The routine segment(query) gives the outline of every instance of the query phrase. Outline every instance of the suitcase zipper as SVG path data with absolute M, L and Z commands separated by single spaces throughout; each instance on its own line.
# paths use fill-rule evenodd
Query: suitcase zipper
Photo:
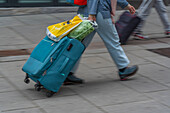
M 49 66 L 50 67 L 46 69 L 46 71 L 51 69 L 52 65 L 54 65 L 57 60 L 56 58 L 53 63 Z M 62 51 L 64 51 L 67 47 L 68 46 L 70 42 L 69 42 L 65 45 L 68 45 L 65 47 L 64 47 Z M 52 57 L 53 58 L 52 56 L 50 62 L 51 61 L 53 60 Z M 62 55 L 60 54 L 61 55 L 57 57 L 59 57 Z
M 51 57 L 50 61 L 52 64 L 53 60 L 53 57 Z
M 43 74 L 44 77 L 49 69 L 50 71 L 50 68 L 53 67 L 51 66 L 55 64 L 56 58 L 54 62 L 53 61 L 53 57 L 51 57 L 50 61 L 51 63 L 46 69 Z M 53 43 L 47 40 L 43 39 L 43 40 L 51 43 Z M 64 47 L 62 51 L 63 51 L 67 48 L 65 46 L 65 49 Z M 65 44 L 68 45 L 69 41 L 68 43 Z M 60 54 L 60 56 L 61 56 L 61 55 Z M 52 64 L 52 62 L 53 62 L 53 63 Z
M 47 72 L 47 71 L 46 69 L 42 75 L 43 76 L 45 76 Z
M 42 39 L 45 41 L 51 43 L 51 46 L 55 45 L 54 44 L 54 42 L 49 41 L 45 39 Z

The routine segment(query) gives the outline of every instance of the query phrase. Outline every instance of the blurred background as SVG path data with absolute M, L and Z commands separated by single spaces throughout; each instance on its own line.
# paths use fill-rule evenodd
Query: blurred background
M 44 6 L 42 7 L 47 6 L 68 6 L 68 3 L 67 5 L 66 0 L 0 0 L 0 7 L 26 7 L 31 6 L 29 7 L 38 6 Z M 136 7 L 138 7 L 142 0 L 127 0 L 127 1 Z M 170 3 L 170 0 L 164 0 L 164 1 L 166 5 Z

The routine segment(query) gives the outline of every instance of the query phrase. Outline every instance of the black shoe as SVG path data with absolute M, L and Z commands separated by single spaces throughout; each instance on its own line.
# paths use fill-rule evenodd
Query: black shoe
M 71 71 L 68 76 L 64 82 L 64 85 L 69 85 L 78 84 L 82 84 L 84 82 L 83 79 L 77 78 Z
M 122 72 L 119 71 L 119 76 L 121 81 L 127 80 L 128 78 L 134 75 L 137 71 L 138 69 L 138 67 L 139 66 L 135 65 L 131 67 L 128 67 Z

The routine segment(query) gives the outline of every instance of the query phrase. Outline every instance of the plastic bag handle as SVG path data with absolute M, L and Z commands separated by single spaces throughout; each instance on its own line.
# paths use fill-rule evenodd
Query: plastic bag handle
M 90 21 L 91 25 L 96 29 L 98 28 L 98 25 L 96 21 Z

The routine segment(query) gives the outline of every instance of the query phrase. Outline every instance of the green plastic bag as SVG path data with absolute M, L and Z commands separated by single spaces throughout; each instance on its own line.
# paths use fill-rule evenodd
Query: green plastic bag
M 83 21 L 82 21 L 78 27 L 71 31 L 68 35 L 68 37 L 74 38 L 80 41 L 81 41 L 89 34 L 95 30 L 93 26 L 89 20 L 85 20 Z

